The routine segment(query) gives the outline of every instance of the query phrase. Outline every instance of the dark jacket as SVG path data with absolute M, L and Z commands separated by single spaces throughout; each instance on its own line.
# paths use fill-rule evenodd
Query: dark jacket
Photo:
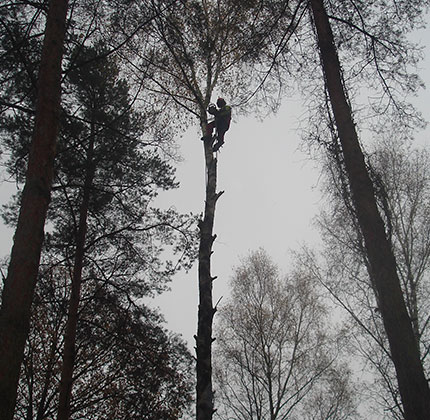
M 226 105 L 216 111 L 215 118 L 217 129 L 225 132 L 229 129 L 231 120 L 232 108 L 228 105 Z

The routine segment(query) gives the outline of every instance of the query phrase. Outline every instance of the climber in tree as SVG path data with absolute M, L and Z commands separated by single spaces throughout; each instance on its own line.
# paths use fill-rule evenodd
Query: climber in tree
M 202 139 L 204 141 L 213 139 L 212 135 L 214 127 L 216 127 L 216 136 L 217 142 L 213 147 L 213 151 L 216 152 L 224 143 L 224 136 L 230 125 L 232 109 L 226 102 L 223 98 L 218 98 L 217 102 L 216 102 L 218 109 L 213 104 L 208 107 L 208 113 L 215 116 L 215 120 L 208 124 L 207 123 L 206 134 Z

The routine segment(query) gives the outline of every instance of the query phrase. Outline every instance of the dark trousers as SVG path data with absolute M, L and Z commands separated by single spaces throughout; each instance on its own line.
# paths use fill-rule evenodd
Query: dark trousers
M 224 137 L 225 133 L 228 129 L 228 128 L 217 126 L 217 138 L 219 142 L 224 142 Z M 214 128 L 216 127 L 216 123 L 217 122 L 213 121 L 209 123 L 208 122 L 206 129 L 206 135 L 208 136 L 212 136 Z

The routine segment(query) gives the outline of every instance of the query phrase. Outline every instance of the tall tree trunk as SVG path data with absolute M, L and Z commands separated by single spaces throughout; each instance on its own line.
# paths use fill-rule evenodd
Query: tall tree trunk
M 53 167 L 59 124 L 61 85 L 61 69 L 67 9 L 68 4 L 67 0 L 51 0 L 47 18 L 38 81 L 38 92 L 35 122 L 24 190 L 22 196 L 21 206 L 9 266 L 7 278 L 4 285 L 0 318 L 0 419 L 5 420 L 12 420 L 15 406 L 20 369 L 30 323 L 30 314 L 38 270 L 43 239 L 44 225 L 52 187 Z
M 94 142 L 94 126 L 92 123 L 90 142 L 87 154 L 87 163 L 84 183 L 82 200 L 79 211 L 79 222 L 76 234 L 76 245 L 73 269 L 70 300 L 69 301 L 68 314 L 65 334 L 61 377 L 59 389 L 59 403 L 57 415 L 57 420 L 68 420 L 70 416 L 70 406 L 73 382 L 73 374 L 75 358 L 75 350 L 79 308 L 81 292 L 83 263 L 85 254 L 85 245 L 87 230 L 88 211 L 95 170 L 95 165 L 93 160 Z
M 216 310 L 213 306 L 212 297 L 212 283 L 214 279 L 211 275 L 211 263 L 212 245 L 216 237 L 213 233 L 213 227 L 216 203 L 222 192 L 216 193 L 217 171 L 217 160 L 213 155 L 212 145 L 205 141 L 204 148 L 206 167 L 206 197 L 204 217 L 199 223 L 200 235 L 199 258 L 199 267 L 198 271 L 199 283 L 199 294 L 198 327 L 196 339 L 197 369 L 197 383 L 196 387 L 197 395 L 197 403 L 196 412 L 197 420 L 211 420 L 214 412 L 212 377 L 212 327 L 213 317 Z M 204 126 L 203 133 L 206 131 Z
M 37 406 L 37 410 L 35 418 L 37 420 L 44 420 L 46 417 L 48 394 L 52 381 L 54 368 L 56 364 L 57 360 L 58 345 L 60 329 L 60 322 L 58 322 L 56 326 L 52 341 L 50 348 L 49 355 L 47 362 L 46 372 L 44 376 L 43 385 L 42 391 Z M 33 420 L 33 415 L 30 419 Z
M 319 48 L 328 91 L 342 149 L 356 213 L 363 235 L 377 294 L 381 314 L 389 342 L 393 362 L 395 367 L 406 420 L 421 420 L 430 419 L 430 393 L 419 355 L 418 347 L 405 304 L 396 269 L 396 262 L 388 239 L 386 235 L 383 221 L 378 211 L 373 186 L 367 171 L 352 116 L 352 112 L 347 100 L 342 81 L 340 65 L 329 21 L 322 0 L 310 0 L 311 7 L 317 32 Z

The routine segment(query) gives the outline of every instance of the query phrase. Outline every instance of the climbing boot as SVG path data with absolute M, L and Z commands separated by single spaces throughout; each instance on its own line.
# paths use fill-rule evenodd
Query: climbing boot
M 224 143 L 224 141 L 218 141 L 213 147 L 213 152 L 219 151 L 218 150 Z

